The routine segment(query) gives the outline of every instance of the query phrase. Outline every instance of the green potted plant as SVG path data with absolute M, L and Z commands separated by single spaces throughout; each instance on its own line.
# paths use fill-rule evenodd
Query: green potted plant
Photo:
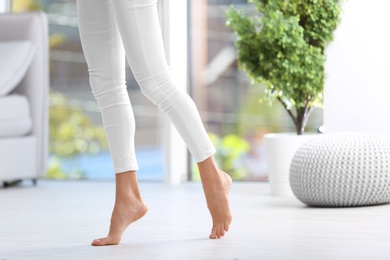
M 296 150 L 307 138 L 302 136 L 310 114 L 315 107 L 321 106 L 323 97 L 323 91 L 325 76 L 324 66 L 326 58 L 325 51 L 326 46 L 333 39 L 333 32 L 340 22 L 341 6 L 341 0 L 250 0 L 257 8 L 257 15 L 248 15 L 243 11 L 232 6 L 226 12 L 227 24 L 238 36 L 235 44 L 238 54 L 238 66 L 246 72 L 254 83 L 264 84 L 266 87 L 265 91 L 268 98 L 278 100 L 285 109 L 295 125 L 297 135 L 275 134 L 267 135 L 265 141 L 269 167 L 269 174 L 272 194 L 290 193 L 288 178 L 289 165 L 292 157 Z M 273 179 L 278 180 L 279 184 L 273 183 Z M 281 174 L 285 177 L 276 176 L 273 174 Z

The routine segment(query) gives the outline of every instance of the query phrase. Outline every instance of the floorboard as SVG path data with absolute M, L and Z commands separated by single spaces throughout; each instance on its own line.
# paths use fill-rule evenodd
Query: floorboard
M 146 216 L 127 230 L 120 245 L 107 247 L 93 247 L 89 245 L 92 239 L 106 235 L 113 203 L 114 189 L 114 182 L 70 181 L 39 181 L 37 186 L 33 187 L 30 183 L 24 183 L 19 187 L 0 189 L 0 260 L 29 259 L 87 259 L 213 259 L 295 259 L 303 260 L 390 259 L 390 205 L 350 208 L 309 208 L 293 197 L 275 197 L 269 195 L 269 185 L 265 183 L 235 183 L 231 198 L 234 218 L 231 229 L 223 239 L 211 240 L 207 238 L 211 228 L 211 224 L 200 183 L 189 183 L 175 187 L 168 187 L 158 183 L 141 183 L 141 190 L 150 210 Z

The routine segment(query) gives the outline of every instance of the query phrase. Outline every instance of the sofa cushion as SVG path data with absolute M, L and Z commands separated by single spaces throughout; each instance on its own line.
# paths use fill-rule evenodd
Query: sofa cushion
M 0 41 L 0 55 L 1 59 L 0 66 L 0 96 L 4 96 L 11 92 L 19 83 L 23 78 L 29 67 L 33 59 L 35 52 L 35 47 L 32 42 L 28 41 Z
M 32 127 L 32 120 L 30 114 L 30 109 L 28 100 L 25 96 L 13 94 L 5 97 L 0 97 L 0 138 L 4 137 L 19 136 L 26 135 L 31 131 Z

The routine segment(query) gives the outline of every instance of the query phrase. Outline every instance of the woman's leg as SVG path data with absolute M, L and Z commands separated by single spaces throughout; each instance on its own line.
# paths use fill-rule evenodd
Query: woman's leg
M 125 84 L 125 54 L 122 43 L 112 11 L 110 0 L 79 0 L 78 4 L 80 35 L 84 52 L 88 65 L 91 88 L 100 108 L 104 126 L 116 174 L 116 198 L 108 237 L 93 241 L 93 245 L 118 244 L 123 232 L 128 225 L 142 217 L 147 212 L 147 207 L 143 202 L 140 194 L 135 172 L 138 168 L 135 155 L 134 144 L 135 120 Z
M 134 170 L 138 170 L 134 146 L 135 121 L 125 82 L 125 54 L 121 38 L 119 34 L 113 13 L 110 0 L 78 0 L 78 5 L 79 25 L 81 40 L 85 57 L 87 61 L 92 92 L 97 101 L 102 114 L 102 118 L 115 170 L 116 173 Z
M 123 233 L 129 225 L 141 218 L 147 213 L 148 209 L 147 205 L 143 201 L 139 189 L 135 171 L 127 171 L 127 172 L 116 174 L 116 192 L 114 208 L 112 214 L 109 232 L 107 237 L 96 239 L 92 241 L 92 245 L 96 246 L 115 245 L 119 243 Z
M 184 140 L 199 166 L 200 171 L 207 202 L 213 219 L 213 226 L 211 238 L 219 238 L 228 230 L 231 220 L 231 214 L 229 206 L 228 196 L 231 185 L 231 180 L 229 176 L 218 169 L 213 158 L 215 150 L 205 130 L 195 104 L 188 94 L 176 87 L 171 75 L 166 61 L 162 38 L 159 25 L 157 10 L 157 0 L 111 0 L 114 10 L 115 18 L 121 35 L 128 60 L 134 75 L 140 86 L 145 96 L 166 113 Z

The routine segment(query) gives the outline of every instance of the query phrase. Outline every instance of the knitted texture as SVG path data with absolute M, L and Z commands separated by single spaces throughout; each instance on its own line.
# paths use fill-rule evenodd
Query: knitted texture
M 306 204 L 312 206 L 337 207 L 346 207 L 372 205 L 381 204 L 390 202 L 390 137 L 383 135 L 356 133 L 336 133 L 320 135 L 311 139 L 306 142 L 298 149 L 293 158 L 290 167 L 290 184 L 294 194 L 297 198 Z

